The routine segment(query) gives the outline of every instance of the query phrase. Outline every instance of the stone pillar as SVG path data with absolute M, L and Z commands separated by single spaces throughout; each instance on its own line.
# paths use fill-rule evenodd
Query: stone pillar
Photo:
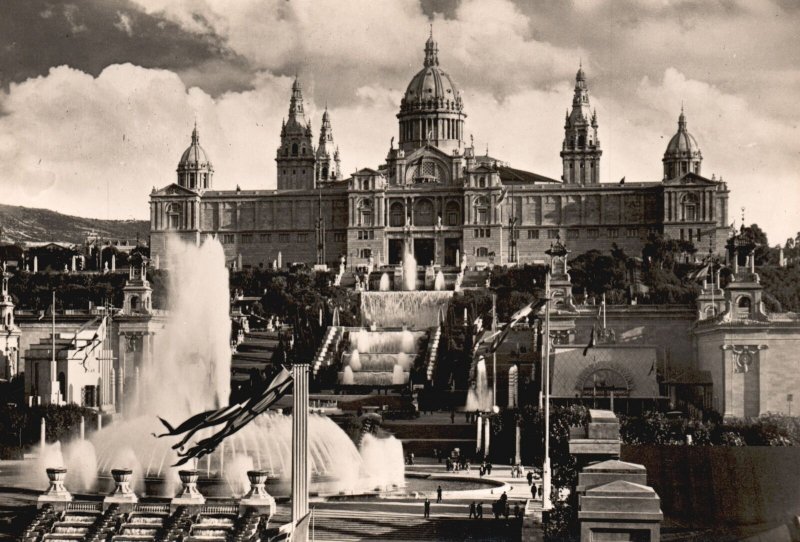
M 521 461 L 521 428 L 518 422 L 515 426 L 515 463 L 520 465 Z
M 67 490 L 64 485 L 67 469 L 62 467 L 56 468 L 47 468 L 46 471 L 49 481 L 49 488 L 37 498 L 37 508 L 42 508 L 43 506 L 50 505 L 57 510 L 65 510 L 68 503 L 72 501 L 72 496 Z
M 291 484 L 292 506 L 292 520 L 295 525 L 308 514 L 308 482 L 309 478 L 308 459 L 308 381 L 309 363 L 297 363 L 292 368 L 292 375 L 294 383 L 293 398 L 292 443 L 292 473 Z M 301 542 L 305 542 L 307 538 L 307 532 L 295 532 L 292 539 Z
M 480 452 L 482 448 L 482 435 L 483 431 L 482 416 L 478 413 L 476 422 L 477 424 L 476 447 L 476 452 Z
M 487 457 L 490 452 L 491 427 L 491 423 L 488 417 L 485 422 L 485 447 L 484 452 Z

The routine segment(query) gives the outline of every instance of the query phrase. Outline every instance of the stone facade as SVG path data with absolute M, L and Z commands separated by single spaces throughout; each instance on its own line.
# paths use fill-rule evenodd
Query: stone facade
M 220 238 L 230 265 L 248 266 L 269 265 L 277 261 L 335 264 L 343 254 L 351 265 L 366 264 L 371 256 L 376 263 L 399 263 L 405 241 L 410 238 L 418 264 L 457 265 L 456 255 L 466 255 L 471 263 L 513 264 L 540 261 L 553 239 L 564 238 L 577 253 L 592 249 L 607 251 L 615 244 L 632 254 L 638 252 L 651 231 L 695 242 L 698 246 L 721 254 L 727 236 L 728 190 L 724 182 L 700 176 L 701 155 L 695 139 L 687 132 L 685 114 L 681 112 L 678 131 L 664 153 L 664 176 L 657 182 L 599 183 L 601 150 L 597 114 L 591 111 L 586 73 L 578 70 L 571 112 L 567 113 L 562 151 L 563 173 L 560 180 L 517 169 L 496 158 L 478 154 L 472 142 L 465 142 L 465 104 L 451 77 L 439 67 L 438 46 L 431 36 L 426 44 L 423 69 L 413 77 L 400 104 L 398 147 L 392 141 L 384 163 L 375 169 L 362 169 L 342 180 L 330 115 L 324 112 L 318 147 L 314 147 L 311 126 L 304 113 L 302 90 L 299 80 L 293 83 L 288 118 L 281 128 L 281 144 L 277 151 L 277 190 L 213 190 L 213 166 L 199 143 L 197 128 L 179 164 L 176 183 L 151 193 L 151 255 L 166 266 L 170 258 L 166 240 L 171 234 L 196 242 L 210 235 Z

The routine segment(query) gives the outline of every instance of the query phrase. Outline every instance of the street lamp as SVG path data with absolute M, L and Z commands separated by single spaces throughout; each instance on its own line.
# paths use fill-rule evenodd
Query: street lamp
M 542 483 L 543 497 L 542 508 L 544 512 L 552 509 L 551 494 L 551 470 L 549 452 L 550 398 L 550 326 L 551 292 L 550 288 L 551 276 L 556 258 L 566 259 L 568 251 L 557 236 L 556 242 L 551 244 L 550 250 L 545 251 L 550 260 L 545 279 L 545 308 L 544 337 L 542 361 L 542 373 L 544 392 L 544 410 L 545 414 L 544 425 L 544 433 L 545 439 L 544 448 L 544 458 L 542 472 Z

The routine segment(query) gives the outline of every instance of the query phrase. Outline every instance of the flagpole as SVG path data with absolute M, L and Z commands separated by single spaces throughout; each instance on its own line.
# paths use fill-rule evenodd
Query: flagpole
M 602 297 L 602 302 L 603 322 L 603 329 L 605 332 L 606 326 L 606 296 L 605 292 L 603 292 Z
M 543 496 L 542 507 L 543 511 L 549 511 L 552 506 L 550 498 L 551 486 L 551 479 L 549 449 L 550 403 L 549 360 L 550 362 L 550 268 L 548 268 L 545 279 L 545 322 L 543 352 L 543 366 L 544 396 L 544 457 L 542 473 L 542 482 Z
M 497 388 L 496 349 L 493 349 L 492 355 L 493 379 L 493 389 L 492 404 L 493 406 L 497 404 L 497 393 L 496 395 Z M 492 307 L 493 314 L 492 325 L 492 329 L 493 335 L 496 331 L 497 316 L 496 309 L 496 293 L 492 293 Z

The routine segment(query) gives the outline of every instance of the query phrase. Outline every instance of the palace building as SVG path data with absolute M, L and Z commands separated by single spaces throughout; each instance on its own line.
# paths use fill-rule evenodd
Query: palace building
M 701 252 L 723 253 L 728 232 L 728 190 L 724 181 L 701 176 L 702 154 L 695 138 L 688 131 L 685 113 L 680 113 L 677 132 L 670 141 L 663 156 L 663 178 L 653 182 L 599 183 L 602 152 L 598 115 L 591 108 L 586 74 L 582 68 L 577 72 L 571 108 L 566 115 L 561 153 L 563 168 L 560 180 L 514 168 L 501 159 L 478 154 L 471 141 L 465 141 L 466 105 L 452 77 L 440 66 L 438 45 L 432 36 L 425 43 L 423 68 L 409 82 L 397 115 L 399 129 L 396 147 L 393 139 L 383 165 L 359 170 L 343 179 L 329 112 L 325 111 L 317 144 L 305 113 L 300 81 L 293 82 L 288 117 L 281 127 L 281 143 L 277 151 L 277 189 L 216 191 L 213 184 L 214 168 L 195 127 L 189 147 L 179 160 L 176 182 L 151 193 L 151 257 L 168 266 L 167 238 L 172 235 L 197 242 L 209 235 L 219 237 L 231 266 L 244 267 L 294 262 L 333 264 L 345 256 L 349 265 L 399 263 L 407 240 L 419 264 L 456 265 L 461 254 L 470 264 L 509 264 L 541 261 L 554 238 L 566 239 L 575 254 L 592 249 L 607 251 L 615 245 L 631 253 L 638 252 L 651 232 L 693 242 Z

